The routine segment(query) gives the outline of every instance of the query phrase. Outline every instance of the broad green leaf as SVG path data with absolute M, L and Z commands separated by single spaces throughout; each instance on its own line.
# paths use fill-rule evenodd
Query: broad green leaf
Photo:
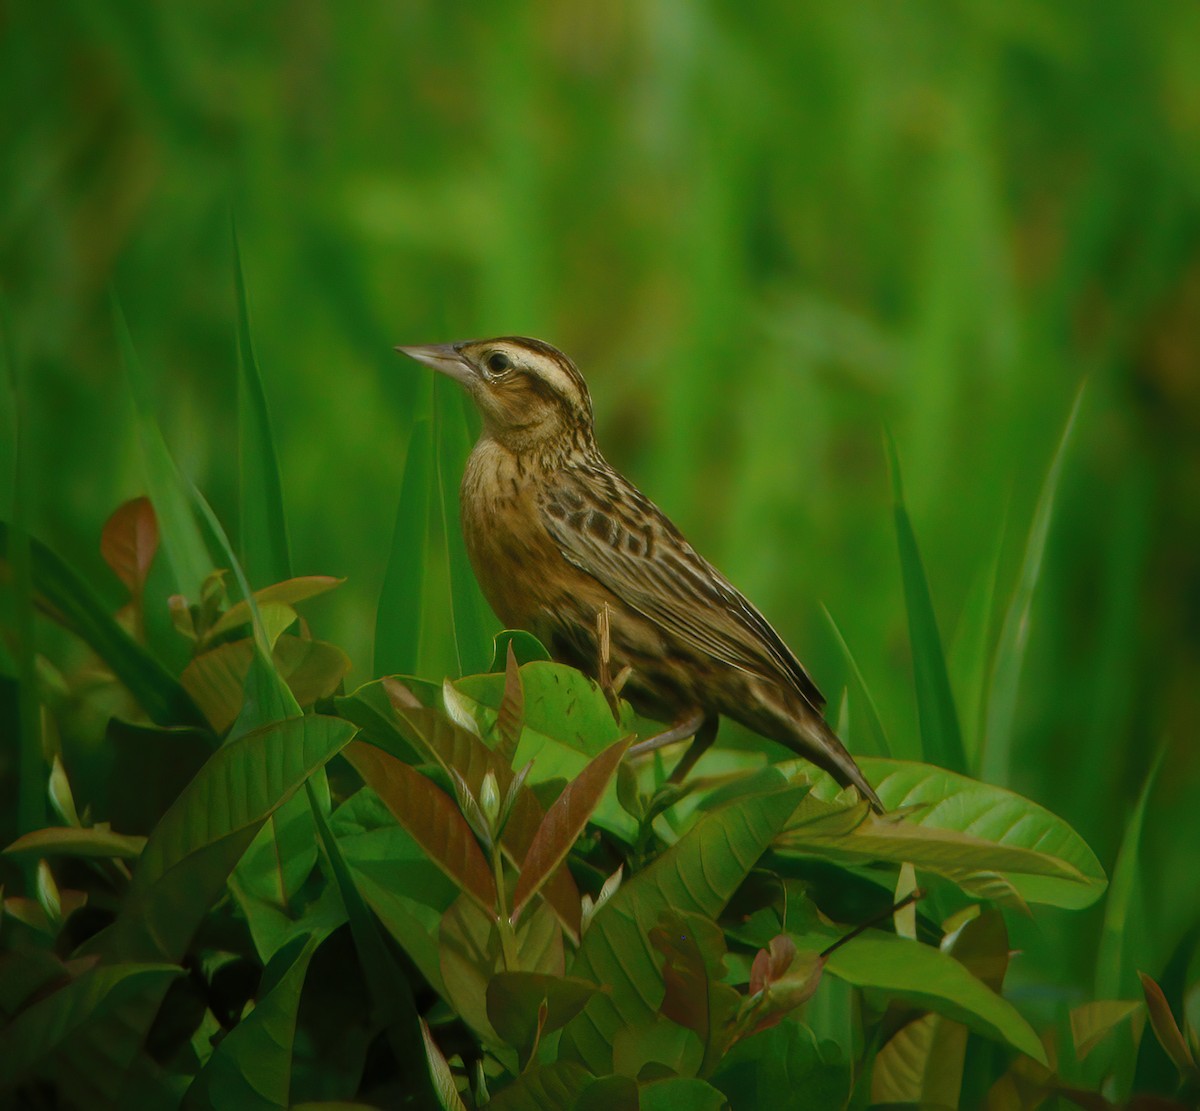
M 291 578 L 291 563 L 280 476 L 267 399 L 253 345 L 247 294 L 238 238 L 235 225 L 232 232 L 238 323 L 237 338 L 238 392 L 239 533 L 241 562 L 251 582 L 279 583 Z
M 608 748 L 592 760 L 583 771 L 570 782 L 547 812 L 533 838 L 522 864 L 513 900 L 511 918 L 515 922 L 526 905 L 563 861 L 574 844 L 611 781 L 632 740 L 628 737 Z
M 891 748 L 873 695 L 850 648 L 829 610 L 822 605 L 823 611 L 843 656 L 853 675 L 863 698 L 867 711 L 867 717 L 875 755 L 890 756 Z
M 908 621 L 921 734 L 923 759 L 953 771 L 965 772 L 966 764 L 958 716 L 949 682 L 942 641 L 923 564 L 912 525 L 905 505 L 899 461 L 894 441 L 888 434 L 887 443 L 893 494 L 895 524 Z
M 706 1081 L 695 1077 L 673 1077 L 649 1083 L 643 1086 L 640 1093 L 640 1111 L 720 1111 L 727 1106 L 724 1094 Z
M 925 1014 L 908 1023 L 895 1033 L 876 1055 L 872 1071 L 871 1098 L 873 1103 L 945 1108 L 958 1107 L 962 1081 L 963 1063 L 969 1033 L 966 1026 L 937 1014 Z
M 256 603 L 260 608 L 275 603 L 291 606 L 329 591 L 344 583 L 344 579 L 331 576 L 310 575 L 283 580 L 253 592 Z M 252 622 L 252 614 L 246 601 L 242 600 L 232 605 L 210 629 L 207 635 L 208 639 Z
M 152 720 L 163 726 L 203 724 L 203 717 L 185 690 L 161 664 L 110 616 L 91 588 L 68 565 L 36 539 L 29 538 L 30 570 L 36 605 L 88 644 L 122 682 Z M 11 562 L 16 556 L 12 527 L 0 521 L 0 557 Z
M 564 1030 L 559 1051 L 564 1057 L 581 1061 L 599 1075 L 611 1071 L 611 1041 L 619 1029 L 646 1024 L 657 1011 L 663 997 L 662 979 L 646 939 L 668 909 L 715 918 L 768 846 L 779 833 L 806 792 L 805 787 L 785 787 L 780 776 L 777 789 L 738 799 L 703 817 L 681 839 L 623 885 L 596 914 L 584 936 L 570 971 L 573 976 L 612 986 L 612 994 L 595 998 Z
M 378 748 L 358 741 L 343 753 L 368 785 L 377 793 L 396 819 L 421 846 L 433 861 L 486 911 L 494 911 L 497 893 L 490 866 L 473 834 L 453 801 L 427 778 L 408 765 Z
M 1113 1000 L 1096 1000 L 1074 1007 L 1070 1013 L 1070 1027 L 1075 1055 L 1079 1061 L 1084 1061 L 1109 1033 L 1142 1010 L 1143 1004 L 1139 1001 Z
M 451 613 L 461 675 L 480 673 L 488 663 L 488 649 L 498 625 L 485 601 L 472 571 L 461 530 L 458 489 L 469 452 L 468 432 L 457 396 L 458 386 L 438 375 L 434 383 L 434 438 L 436 442 L 437 474 L 449 573 Z
M 61 1043 L 87 1025 L 104 1018 L 123 1005 L 148 990 L 162 989 L 183 971 L 176 965 L 161 963 L 119 963 L 95 967 L 24 1009 L 0 1032 L 0 1091 L 6 1091 L 23 1078 Z
M 188 488 L 167 447 L 154 413 L 151 385 L 137 357 L 122 308 L 114 291 L 111 301 L 118 348 L 134 408 L 147 488 L 154 508 L 164 549 L 174 574 L 177 591 L 190 599 L 198 597 L 201 584 L 215 568 L 194 514 Z
M 958 882 L 969 881 L 982 872 L 998 872 L 1027 901 L 1078 909 L 1092 904 L 1103 892 L 1107 882 L 1097 859 L 1080 837 L 1064 821 L 1038 805 L 1011 792 L 926 765 L 865 757 L 860 764 L 890 812 L 915 807 L 901 817 L 868 815 L 864 809 L 827 801 L 838 788 L 822 773 L 812 796 L 804 801 L 778 846 L 785 851 L 813 854 L 848 863 L 872 861 L 910 862 L 920 871 L 930 871 Z
M 987 1037 L 1003 1041 L 1043 1064 L 1047 1063 L 1043 1047 L 1034 1031 L 1014 1007 L 968 971 L 966 967 L 951 956 L 929 946 L 897 937 L 874 932 L 855 939 L 829 954 L 825 971 L 857 987 L 878 989 L 910 1003 L 961 1022 Z M 820 944 L 821 937 L 804 938 L 797 942 L 802 948 Z
M 531 1068 L 510 1085 L 495 1093 L 488 1105 L 489 1111 L 570 1111 L 576 1100 L 592 1080 L 591 1074 L 581 1066 L 573 1062 L 561 1060 Z
M 981 778 L 993 783 L 1004 785 L 1010 778 L 1018 693 L 1031 626 L 1033 603 L 1041 571 L 1046 544 L 1053 519 L 1056 495 L 1067 450 L 1084 395 L 1084 384 L 1076 394 L 1061 437 L 1041 489 L 1028 536 L 1016 589 L 1006 612 L 994 660 L 987 700 L 985 733 L 979 764 Z
M 242 708 L 247 678 L 256 649 L 254 641 L 248 638 L 221 644 L 194 658 L 184 670 L 180 678 L 181 684 L 202 711 L 214 730 L 221 734 L 233 724 Z M 350 667 L 349 657 L 335 645 L 284 634 L 276 641 L 272 654 L 275 670 L 287 685 L 300 706 L 310 706 L 318 700 L 333 695 Z
M 63 856 L 98 858 L 136 859 L 144 846 L 146 838 L 119 834 L 104 827 L 45 827 L 23 835 L 3 850 L 4 855 L 16 857 L 25 855 L 40 857 Z
M 414 424 L 410 437 L 386 570 L 376 611 L 373 674 L 410 674 L 418 669 L 430 514 L 430 492 L 435 478 L 431 428 L 428 418 L 420 418 Z
M 725 1095 L 733 1111 L 762 1111 L 765 1107 L 777 1111 L 812 1111 L 817 1108 L 839 1108 L 846 1105 L 852 1085 L 849 1065 L 843 1062 L 837 1046 L 827 1042 L 819 1044 L 810 1028 L 792 1021 L 785 1022 L 740 1041 L 731 1048 L 711 1078 L 711 1083 Z
M 116 922 L 96 943 L 107 954 L 124 958 L 160 954 L 172 959 L 180 959 L 201 919 L 218 897 L 233 867 L 272 812 L 282 805 L 306 779 L 346 745 L 355 732 L 353 725 L 339 719 L 313 715 L 281 722 L 236 740 L 215 752 L 159 822 L 144 848 Z
M 593 983 L 575 978 L 519 970 L 498 972 L 488 982 L 486 992 L 487 1016 L 496 1033 L 520 1054 L 522 1061 L 526 1060 L 538 1037 L 542 1037 L 560 1028 L 576 1016 L 591 997 L 601 990 Z M 545 1013 L 538 1015 L 544 1003 Z
M 1166 752 L 1165 745 L 1159 749 L 1151 765 L 1136 804 L 1127 822 L 1115 864 L 1098 945 L 1094 993 L 1098 999 L 1116 998 L 1136 992 L 1130 934 L 1131 920 L 1138 910 L 1143 897 L 1140 888 L 1140 851 L 1142 834 L 1149 801 Z
M 362 897 L 314 793 L 309 785 L 308 796 L 326 860 L 344 904 L 376 1018 L 385 1028 L 400 1074 L 399 1081 L 418 1111 L 432 1111 L 438 1104 L 428 1066 L 411 986 L 387 948 L 376 922 Z
M 487 672 L 505 672 L 509 648 L 511 647 L 518 664 L 522 666 L 528 663 L 550 661 L 550 654 L 537 638 L 524 630 L 503 630 L 494 637 L 492 660 Z
M 308 967 L 325 934 L 318 934 L 296 939 L 274 956 L 265 968 L 256 1006 L 218 1044 L 215 1050 L 190 1087 L 183 1103 L 183 1111 L 210 1108 L 214 1111 L 233 1106 L 250 1111 L 286 1110 L 289 1106 L 293 1048 L 300 998 Z

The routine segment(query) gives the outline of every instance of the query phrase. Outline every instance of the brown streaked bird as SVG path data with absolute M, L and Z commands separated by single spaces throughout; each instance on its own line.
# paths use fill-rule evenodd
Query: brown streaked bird
M 556 658 L 597 677 L 601 670 L 598 616 L 607 611 L 612 666 L 631 668 L 623 693 L 641 714 L 676 725 L 639 749 L 695 737 L 673 778 L 681 778 L 713 739 L 722 714 L 785 746 L 829 772 L 841 785 L 853 785 L 880 812 L 880 800 L 821 713 L 825 700 L 799 661 L 759 611 L 687 542 L 669 518 L 606 462 L 595 443 L 590 392 L 573 362 L 550 344 L 520 336 L 396 349 L 463 384 L 481 412 L 484 430 L 468 461 L 461 488 L 462 525 L 469 557 L 487 600 L 505 625 L 534 633 Z

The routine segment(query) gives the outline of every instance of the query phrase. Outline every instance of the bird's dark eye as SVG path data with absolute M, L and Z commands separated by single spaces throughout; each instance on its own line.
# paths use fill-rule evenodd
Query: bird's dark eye
M 487 367 L 494 373 L 501 373 L 511 368 L 512 363 L 509 357 L 505 354 L 501 352 L 496 352 L 489 356 L 487 360 Z

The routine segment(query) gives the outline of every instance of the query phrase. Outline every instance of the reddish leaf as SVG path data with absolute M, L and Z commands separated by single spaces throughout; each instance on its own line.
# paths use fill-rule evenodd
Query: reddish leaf
M 453 767 L 461 774 L 472 792 L 478 794 L 487 771 L 494 771 L 502 798 L 506 795 L 514 777 L 510 764 L 499 758 L 477 737 L 450 721 L 440 712 L 422 706 L 408 688 L 395 679 L 387 678 L 382 683 L 399 721 L 401 733 L 416 749 L 449 770 Z M 520 789 L 503 833 L 501 844 L 505 855 L 517 865 L 526 859 L 534 837 L 545 818 L 545 813 L 530 788 Z M 542 895 L 577 944 L 579 938 L 581 910 L 579 892 L 568 870 L 560 865 L 542 887 Z
M 1163 1049 L 1181 1073 L 1193 1072 L 1196 1068 L 1195 1061 L 1160 986 L 1149 976 L 1139 971 L 1140 978 L 1152 1026 L 1156 1036 Z
M 147 578 L 159 541 L 157 521 L 149 497 L 138 497 L 124 503 L 107 519 L 102 531 L 100 549 L 102 557 L 129 590 L 135 601 L 139 599 Z
M 495 913 L 496 888 L 490 867 L 468 825 L 450 797 L 427 778 L 402 761 L 369 744 L 355 741 L 342 752 L 369 786 L 374 790 L 403 828 L 422 846 L 429 858 L 482 907 L 487 913 Z
M 498 754 L 506 764 L 511 765 L 517 749 L 524 723 L 524 693 L 519 669 L 511 640 L 507 648 L 505 683 L 503 698 L 498 712 L 497 725 L 500 740 L 497 749 Z
M 633 738 L 629 736 L 611 745 L 592 760 L 564 790 L 547 812 L 532 840 L 524 860 L 514 895 L 511 919 L 515 922 L 523 908 L 565 858 L 605 791 Z
M 771 939 L 767 948 L 759 950 L 754 959 L 751 970 L 749 985 L 750 994 L 754 995 L 782 977 L 792 962 L 796 954 L 796 946 L 789 936 L 782 934 Z

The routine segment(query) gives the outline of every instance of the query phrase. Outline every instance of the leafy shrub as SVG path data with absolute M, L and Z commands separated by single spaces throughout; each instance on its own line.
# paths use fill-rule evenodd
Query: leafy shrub
M 925 751 L 945 766 L 889 759 L 883 722 L 867 721 L 878 755 L 861 761 L 889 811 L 882 818 L 801 761 L 771 762 L 759 749 L 717 749 L 683 786 L 670 782 L 664 756 L 626 760 L 630 739 L 657 730 L 584 675 L 553 662 L 529 635 L 506 631 L 494 639 L 490 666 L 468 666 L 487 654 L 486 621 L 453 538 L 448 552 L 457 646 L 469 674 L 442 682 L 399 673 L 420 627 L 419 597 L 436 446 L 465 440 L 458 426 L 415 433 L 375 648 L 384 676 L 346 693 L 347 655 L 313 634 L 302 607 L 339 580 L 291 574 L 265 401 L 255 365 L 243 301 L 241 335 L 242 523 L 238 558 L 205 500 L 180 477 L 151 414 L 148 389 L 118 310 L 118 332 L 139 415 L 150 493 L 117 509 L 99 543 L 130 599 L 114 618 L 63 560 L 9 523 L 1 534 L 13 594 L 13 675 L 5 684 L 19 741 L 21 836 L 5 850 L 0 1090 L 34 1107 L 278 1107 L 347 1099 L 378 1106 L 534 1108 L 803 1108 L 882 1105 L 1026 1107 L 1061 1098 L 1096 1108 L 1127 1095 L 1145 1015 L 1179 1075 L 1181 1100 L 1197 1090 L 1196 1030 L 1146 978 L 1146 999 L 1082 1002 L 1040 1035 L 1002 990 L 1012 957 L 1005 917 L 1091 905 L 1107 887 L 1097 858 L 1065 823 L 1037 804 L 964 774 L 987 758 L 964 743 L 893 451 L 896 515 Z M 1050 517 L 1065 435 L 1034 520 L 1025 566 L 997 651 L 990 694 L 1001 743 L 1024 649 L 1020 631 Z M 89 646 L 88 658 L 62 669 L 30 648 L 34 608 Z M 164 570 L 178 590 L 166 600 L 149 587 Z M 56 722 L 74 741 L 58 751 Z

